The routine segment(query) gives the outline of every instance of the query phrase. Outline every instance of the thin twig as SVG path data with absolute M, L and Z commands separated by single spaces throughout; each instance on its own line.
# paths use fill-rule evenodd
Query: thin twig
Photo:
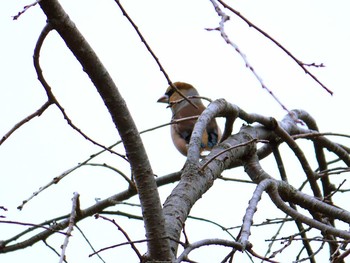
M 160 70 L 162 72 L 166 79 L 168 83 L 172 88 L 176 90 L 176 92 L 193 106 L 197 109 L 199 107 L 196 105 L 185 96 L 173 83 L 170 79 L 164 68 L 160 62 L 158 58 L 153 51 L 138 28 L 138 27 L 133 21 L 124 8 L 121 4 L 119 0 L 115 0 L 116 3 L 122 12 L 134 29 L 139 37 L 146 47 L 146 48 L 151 55 L 154 59 Z
M 347 249 L 346 251 L 332 261 L 334 263 L 339 263 L 343 262 L 344 259 L 350 255 L 350 249 Z
M 255 184 L 252 181 L 248 180 L 233 178 L 231 178 L 220 175 L 221 176 L 219 176 L 216 178 L 224 181 L 238 182 L 241 183 Z
M 80 232 L 84 239 L 88 244 L 94 253 L 95 252 L 97 251 L 95 249 L 85 234 L 78 226 L 79 225 L 75 225 L 76 229 Z M 107 262 L 98 254 L 97 255 L 102 262 L 105 263 Z
M 92 166 L 103 167 L 110 169 L 115 172 L 122 176 L 128 183 L 130 185 L 128 186 L 135 187 L 134 183 L 130 180 L 128 176 L 118 169 L 112 166 L 105 163 L 102 164 L 98 163 L 88 163 L 84 165 L 88 166 Z
M 120 154 L 114 151 L 99 143 L 92 139 L 83 132 L 74 124 L 66 113 L 64 108 L 60 104 L 54 95 L 50 86 L 45 79 L 41 68 L 39 59 L 40 57 L 40 52 L 45 39 L 49 33 L 53 28 L 49 23 L 47 23 L 40 34 L 38 39 L 34 50 L 33 61 L 36 72 L 39 80 L 46 92 L 49 101 L 54 104 L 58 107 L 67 123 L 82 136 L 87 140 L 96 145 L 122 158 L 127 161 L 128 160 L 125 155 Z
M 260 142 L 265 143 L 269 143 L 269 141 L 265 140 L 252 139 L 252 140 L 242 143 L 232 146 L 218 153 L 213 156 L 202 165 L 200 169 L 201 172 L 204 171 L 205 167 L 211 162 L 219 156 L 231 150 L 236 148 L 245 146 L 251 143 L 255 143 Z
M 16 20 L 24 13 L 30 8 L 34 6 L 40 2 L 42 0 L 36 0 L 34 3 L 27 5 L 24 6 L 22 11 L 19 11 L 18 14 L 17 14 L 13 16 L 12 15 L 13 20 Z
M 124 236 L 130 244 L 131 247 L 137 255 L 141 263 L 142 261 L 142 256 L 127 233 L 126 232 L 114 219 L 110 219 L 106 217 L 99 215 L 95 215 L 95 218 L 101 218 L 112 223 L 113 224 L 117 227 L 119 231 L 121 231 Z
M 273 98 L 282 108 L 284 110 L 288 112 L 289 114 L 289 110 L 287 108 L 277 97 L 264 83 L 262 79 L 257 73 L 253 67 L 248 60 L 246 56 L 236 44 L 230 40 L 230 39 L 226 33 L 224 27 L 225 22 L 229 20 L 229 16 L 228 16 L 221 10 L 219 6 L 216 2 L 215 0 L 210 0 L 212 3 L 217 13 L 221 18 L 221 20 L 219 24 L 219 27 L 212 29 L 208 29 L 208 28 L 205 30 L 211 31 L 215 30 L 220 32 L 221 35 L 225 42 L 234 48 L 237 53 L 241 56 L 244 61 L 246 66 L 253 74 L 259 82 L 261 84 L 262 88 L 266 90 Z
M 31 114 L 26 117 L 22 120 L 16 124 L 15 123 L 14 127 L 3 136 L 0 141 L 0 145 L 11 136 L 11 134 L 21 127 L 23 125 L 31 120 L 35 117 L 39 117 L 52 103 L 53 102 L 47 101 L 37 110 Z
M 234 248 L 240 251 L 241 251 L 245 250 L 241 243 L 234 241 L 214 238 L 212 239 L 206 239 L 195 242 L 188 245 L 175 261 L 175 263 L 179 263 L 184 261 L 188 257 L 189 253 L 196 249 L 200 248 L 204 246 L 217 245 Z M 249 244 L 248 247 L 251 248 L 251 244 Z
M 251 249 L 253 248 L 251 248 L 247 250 L 251 255 L 264 261 L 266 261 L 272 263 L 279 263 L 276 261 L 272 260 L 272 259 L 261 256 L 258 254 L 253 250 Z
M 191 219 L 201 221 L 212 224 L 218 227 L 223 231 L 227 233 L 232 239 L 236 239 L 235 238 L 228 230 L 231 228 L 227 228 L 222 225 L 220 225 L 220 224 L 216 222 L 205 218 L 197 217 L 189 215 L 188 218 Z
M 295 139 L 304 138 L 310 139 L 308 138 L 316 138 L 322 136 L 337 136 L 341 137 L 350 138 L 350 135 L 338 133 L 326 132 L 318 133 L 320 132 L 314 132 L 310 133 L 300 134 L 293 135 L 291 136 Z
M 103 248 L 89 255 L 89 257 L 91 257 L 97 254 L 106 250 L 112 249 L 118 247 L 127 245 L 140 243 L 144 243 L 149 241 L 149 239 L 140 239 L 142 240 L 137 240 L 129 242 L 124 242 L 114 245 L 112 245 L 108 247 Z M 168 239 L 168 237 L 164 237 L 163 239 Z
M 74 195 L 72 201 L 72 206 L 71 215 L 70 215 L 68 228 L 66 234 L 67 234 L 63 244 L 60 258 L 59 263 L 62 263 L 65 259 L 66 250 L 68 245 L 69 239 L 74 228 L 74 224 L 75 226 L 77 216 L 80 214 L 79 195 L 78 193 L 74 193 Z
M 110 152 L 110 150 L 119 144 L 123 142 L 121 140 L 109 146 L 108 145 L 108 149 L 103 149 L 98 152 L 95 153 L 90 155 L 89 158 L 84 160 L 85 161 L 80 162 L 75 166 L 65 171 L 59 175 L 53 178 L 50 182 L 45 185 L 41 187 L 36 191 L 32 193 L 32 195 L 28 198 L 22 201 L 22 204 L 17 207 L 17 209 L 22 210 L 25 204 L 42 192 L 47 189 L 51 186 L 56 184 L 66 177 L 68 175 L 77 170 L 81 167 L 85 165 L 88 165 L 90 161 L 103 153 L 107 151 Z M 198 118 L 200 116 L 190 116 L 192 117 L 188 117 L 175 120 L 171 121 L 171 122 L 147 129 L 140 132 L 140 135 L 169 125 L 176 124 L 180 122 Z
M 234 9 L 223 1 L 222 0 L 218 0 L 219 3 L 232 12 L 248 24 L 248 25 L 256 30 L 264 36 L 270 40 L 282 50 L 296 62 L 304 71 L 307 74 L 313 79 L 324 89 L 330 94 L 333 95 L 333 92 L 329 89 L 315 76 L 304 66 L 324 67 L 323 63 L 319 64 L 315 64 L 315 63 L 308 64 L 304 63 L 298 59 L 289 51 L 282 45 L 264 31 L 255 25 L 251 22 L 239 12 Z
M 59 257 L 60 257 L 60 255 L 56 250 L 55 248 L 48 244 L 46 240 L 44 239 L 43 241 L 46 246 L 51 250 Z M 64 259 L 64 262 L 67 263 L 66 259 Z
M 6 220 L 0 220 L 0 225 L 1 223 L 8 224 L 12 224 L 26 226 L 30 226 L 35 228 L 43 228 L 43 229 L 52 231 L 60 234 L 67 235 L 67 233 L 60 231 L 54 230 L 53 228 L 49 227 L 45 227 L 44 225 L 40 224 L 35 224 L 31 223 L 21 222 Z

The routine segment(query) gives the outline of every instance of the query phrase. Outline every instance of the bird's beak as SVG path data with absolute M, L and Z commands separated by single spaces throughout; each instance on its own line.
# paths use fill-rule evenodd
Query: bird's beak
M 164 95 L 158 99 L 157 102 L 162 103 L 169 103 L 169 96 L 168 95 Z

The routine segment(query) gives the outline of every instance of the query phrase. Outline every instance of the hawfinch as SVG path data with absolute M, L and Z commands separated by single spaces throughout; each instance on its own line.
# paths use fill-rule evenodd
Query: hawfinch
M 199 96 L 198 92 L 192 85 L 182 82 L 175 82 L 174 84 L 182 94 L 188 98 L 197 108 L 192 105 L 181 96 L 176 91 L 173 87 L 169 86 L 164 94 L 157 102 L 168 103 L 172 111 L 172 121 L 188 117 L 200 115 L 204 111 L 205 107 L 200 98 L 194 98 L 190 96 Z M 193 129 L 197 119 L 189 119 L 191 120 L 182 121 L 171 125 L 171 136 L 175 146 L 181 154 L 187 156 L 187 150 Z M 221 136 L 221 132 L 214 118 L 209 124 L 203 134 L 201 146 L 201 152 L 211 150 L 219 141 Z

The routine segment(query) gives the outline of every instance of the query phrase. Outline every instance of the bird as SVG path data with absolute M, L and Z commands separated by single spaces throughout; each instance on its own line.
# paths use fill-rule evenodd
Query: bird
M 163 103 L 167 103 L 171 109 L 172 113 L 171 121 L 173 121 L 184 118 L 200 115 L 206 108 L 199 97 L 198 91 L 190 84 L 183 82 L 177 82 L 173 83 L 180 92 L 191 101 L 194 105 L 191 104 L 186 100 L 171 86 L 168 87 L 164 95 L 159 98 L 157 102 Z M 178 151 L 185 156 L 187 156 L 188 145 L 190 140 L 193 129 L 197 119 L 191 119 L 189 120 L 181 121 L 177 123 L 171 124 L 171 137 L 174 144 Z M 215 120 L 216 119 L 211 120 L 203 134 L 202 139 L 200 152 L 209 151 L 218 143 L 221 137 L 221 131 Z

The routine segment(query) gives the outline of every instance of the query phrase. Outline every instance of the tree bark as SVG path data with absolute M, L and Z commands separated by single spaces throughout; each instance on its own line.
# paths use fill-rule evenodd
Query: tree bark
M 170 254 L 169 243 L 166 237 L 165 223 L 155 179 L 139 133 L 125 102 L 108 72 L 95 53 L 63 9 L 57 0 L 47 0 L 38 2 L 47 17 L 48 21 L 61 37 L 77 59 L 81 63 L 83 70 L 87 73 L 103 100 L 122 139 L 135 181 L 140 200 L 148 242 L 148 255 L 150 259 L 157 260 L 170 260 Z

